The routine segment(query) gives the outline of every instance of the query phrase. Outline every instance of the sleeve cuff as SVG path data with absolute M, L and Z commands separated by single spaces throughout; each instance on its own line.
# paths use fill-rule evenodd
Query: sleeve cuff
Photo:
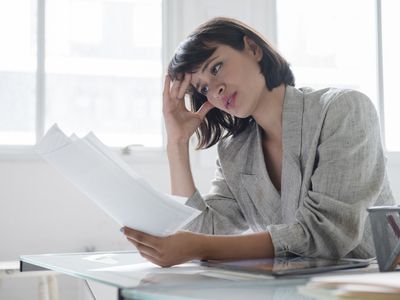
M 207 206 L 203 198 L 197 189 L 196 189 L 194 193 L 191 197 L 189 197 L 185 204 L 186 205 L 197 209 L 201 211 L 202 211 L 206 210 Z
M 273 243 L 274 248 L 275 256 L 288 256 L 294 254 L 298 255 L 302 255 L 305 251 L 306 244 L 304 243 L 305 239 L 304 229 L 298 224 L 293 224 L 289 225 L 285 224 L 281 224 L 277 225 L 271 225 L 266 228 L 269 232 Z

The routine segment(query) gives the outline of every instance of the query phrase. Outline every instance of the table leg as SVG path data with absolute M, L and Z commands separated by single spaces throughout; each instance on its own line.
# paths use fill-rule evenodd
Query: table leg
M 38 300 L 50 300 L 49 298 L 48 287 L 48 283 L 46 277 L 47 276 L 41 276 L 39 279 Z
M 59 293 L 58 284 L 56 276 L 52 275 L 48 275 L 50 276 L 46 276 L 48 286 L 48 290 L 49 300 L 59 300 Z

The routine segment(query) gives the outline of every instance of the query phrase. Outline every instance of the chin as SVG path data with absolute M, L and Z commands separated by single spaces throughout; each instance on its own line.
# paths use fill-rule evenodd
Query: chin
M 251 114 L 241 113 L 232 113 L 232 115 L 238 118 L 242 118 L 243 119 L 251 116 Z

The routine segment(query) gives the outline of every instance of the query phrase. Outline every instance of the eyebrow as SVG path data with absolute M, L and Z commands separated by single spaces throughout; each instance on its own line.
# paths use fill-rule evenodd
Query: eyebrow
M 211 58 L 207 61 L 206 62 L 204 66 L 201 71 L 201 73 L 205 73 L 204 72 L 207 68 L 211 62 L 218 58 L 218 56 L 214 56 L 216 57 Z M 200 82 L 197 82 L 195 87 L 196 89 L 197 91 L 198 89 L 200 84 L 198 83 Z

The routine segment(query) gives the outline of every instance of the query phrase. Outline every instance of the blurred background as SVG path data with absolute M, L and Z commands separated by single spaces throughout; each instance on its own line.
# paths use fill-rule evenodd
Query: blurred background
M 201 23 L 214 16 L 224 16 L 237 18 L 256 28 L 277 48 L 290 63 L 295 74 L 297 87 L 306 86 L 317 88 L 331 86 L 357 89 L 368 95 L 374 103 L 379 113 L 382 130 L 382 141 L 387 152 L 389 177 L 396 199 L 400 198 L 399 180 L 400 176 L 400 139 L 397 134 L 400 129 L 400 103 L 396 86 L 400 66 L 398 37 L 400 2 L 396 0 L 116 0 L 0 0 L 0 261 L 18 260 L 20 255 L 27 254 L 131 249 L 131 245 L 124 240 L 117 225 L 94 204 L 52 168 L 35 155 L 33 148 L 52 124 L 57 123 L 68 134 L 75 133 L 82 136 L 92 131 L 104 142 L 118 153 L 139 173 L 158 189 L 165 192 L 169 191 L 168 165 L 165 152 L 165 136 L 161 111 L 163 75 L 170 58 L 180 41 Z M 205 194 L 213 177 L 216 154 L 215 147 L 205 151 L 191 151 L 192 168 L 197 186 Z M 37 278 L 0 280 L 0 299 L 35 299 L 37 292 Z M 70 278 L 60 277 L 60 299 L 90 299 L 81 282 Z

